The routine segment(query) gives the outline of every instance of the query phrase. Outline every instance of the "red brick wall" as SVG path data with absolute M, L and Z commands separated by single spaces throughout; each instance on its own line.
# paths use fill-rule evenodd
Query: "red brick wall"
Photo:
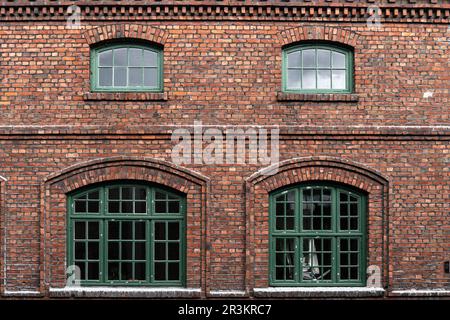
M 188 228 L 188 285 L 208 290 L 244 290 L 267 285 L 267 193 L 275 187 L 261 187 L 264 182 L 249 186 L 246 179 L 263 167 L 258 165 L 187 165 L 185 169 L 172 167 L 170 129 L 180 125 L 192 125 L 195 120 L 218 125 L 280 125 L 280 162 L 295 159 L 322 159 L 317 163 L 307 161 L 286 171 L 287 176 L 296 175 L 294 181 L 277 175 L 271 178 L 276 186 L 312 178 L 348 183 L 369 192 L 369 261 L 383 268 L 383 283 L 389 290 L 414 288 L 423 289 L 450 288 L 450 276 L 443 273 L 443 262 L 450 259 L 449 213 L 450 209 L 449 130 L 449 24 L 394 21 L 384 22 L 381 30 L 369 30 L 365 24 L 347 21 L 266 21 L 250 20 L 196 21 L 191 19 L 171 21 L 103 22 L 94 20 L 85 21 L 80 30 L 67 30 L 64 21 L 11 21 L 0 24 L 0 55 L 1 75 L 0 98 L 0 174 L 9 180 L 0 183 L 1 219 L 0 276 L 6 279 L 0 290 L 45 290 L 50 286 L 63 286 L 65 251 L 65 192 L 92 182 L 126 176 L 137 171 L 136 178 L 165 184 L 187 193 L 192 229 Z M 281 87 L 281 52 L 283 45 L 305 39 L 332 40 L 355 46 L 355 91 L 358 101 L 282 101 L 276 97 Z M 124 35 L 151 40 L 164 45 L 164 97 L 129 95 L 91 97 L 89 93 L 89 45 L 95 41 Z M 100 160 L 88 170 L 82 164 L 92 160 L 119 156 L 137 163 L 119 171 L 98 169 L 108 165 Z M 143 159 L 163 160 L 165 165 L 149 164 Z M 433 97 L 423 98 L 425 91 L 433 91 Z M 77 165 L 75 172 L 66 169 Z M 324 159 L 333 159 L 333 166 Z

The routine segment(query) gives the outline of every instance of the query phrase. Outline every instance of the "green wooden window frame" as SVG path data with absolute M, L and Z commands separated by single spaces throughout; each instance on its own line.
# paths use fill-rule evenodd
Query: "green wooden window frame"
M 162 48 L 153 45 L 133 42 L 122 42 L 118 43 L 110 43 L 91 48 L 91 89 L 95 92 L 163 92 L 163 52 Z M 100 84 L 100 69 L 110 69 L 111 73 L 111 85 L 104 85 Z M 145 72 L 155 70 L 156 80 L 156 85 L 145 85 Z M 120 71 L 125 73 L 126 84 L 115 84 L 114 75 Z M 140 74 L 141 84 L 130 84 L 131 72 L 136 75 Z M 111 51 L 111 57 L 110 61 L 104 62 L 100 62 L 100 55 L 108 52 Z M 126 61 L 118 62 L 114 60 L 119 60 L 119 52 L 126 52 Z M 136 62 L 132 57 L 142 60 L 140 62 Z
M 80 269 L 81 285 L 172 286 L 185 286 L 185 262 L 186 258 L 185 231 L 186 197 L 176 192 L 162 187 L 139 183 L 117 182 L 85 188 L 69 195 L 68 200 L 67 249 L 68 254 L 67 259 L 68 266 L 77 265 Z
M 354 76 L 353 67 L 353 51 L 349 48 L 342 46 L 338 46 L 334 44 L 318 43 L 305 43 L 288 47 L 283 50 L 282 65 L 282 91 L 289 93 L 353 93 L 353 80 Z M 345 70 L 345 88 L 333 88 L 333 72 L 337 73 Z M 317 84 L 319 76 L 319 72 L 329 73 L 330 77 L 330 88 L 318 88 Z M 305 88 L 303 80 L 305 72 L 310 72 L 315 75 L 315 84 L 314 88 Z M 304 63 L 305 50 L 314 50 L 314 67 L 309 66 L 305 68 Z M 329 52 L 329 66 L 318 66 L 318 57 L 319 51 L 322 53 Z M 291 87 L 288 82 L 289 72 L 299 77 L 300 87 Z M 344 55 L 345 61 L 343 65 L 338 65 L 333 58 L 333 53 Z M 289 59 L 290 55 L 296 53 L 300 59 L 297 64 L 293 61 L 291 66 Z
M 271 286 L 366 286 L 366 214 L 367 200 L 366 195 L 351 188 L 333 184 L 317 182 L 309 184 L 302 184 L 281 189 L 271 193 L 269 197 L 270 223 L 270 246 L 269 277 Z

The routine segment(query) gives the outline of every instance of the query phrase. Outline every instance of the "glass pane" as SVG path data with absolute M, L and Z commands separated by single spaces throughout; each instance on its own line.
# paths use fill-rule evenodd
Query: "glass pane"
M 126 241 L 121 243 L 121 259 L 124 260 L 129 260 L 133 259 L 132 244 L 132 242 Z
M 344 202 L 348 201 L 348 195 L 345 193 L 340 193 L 340 201 Z
M 168 263 L 168 280 L 178 280 L 179 278 L 179 263 Z
M 169 213 L 179 213 L 180 211 L 180 205 L 178 201 L 171 201 L 168 203 L 168 207 Z
M 89 222 L 88 225 L 88 238 L 91 239 L 99 239 L 99 222 L 95 221 L 96 222 Z
M 114 52 L 114 66 L 126 66 L 127 64 L 127 48 L 121 48 L 119 49 L 115 49 Z
M 295 203 L 287 203 L 286 206 L 286 216 L 293 216 L 295 213 Z
M 333 89 L 346 89 L 346 79 L 345 70 L 333 70 L 332 73 L 332 77 Z
M 149 87 L 157 87 L 158 85 L 158 69 L 156 68 L 144 68 L 144 86 Z
M 288 65 L 287 63 L 288 68 L 300 68 L 301 66 L 301 51 L 295 51 L 297 52 L 292 52 L 287 55 L 287 57 Z
M 179 223 L 177 222 L 169 222 L 168 225 L 168 231 L 169 235 L 168 240 L 179 240 Z
M 93 260 L 98 260 L 99 258 L 99 243 L 97 242 L 90 242 L 88 245 L 88 259 Z
M 144 50 L 144 66 L 152 67 L 156 67 L 157 65 L 157 53 L 149 50 Z
M 135 263 L 135 280 L 145 280 L 146 276 L 146 268 L 145 263 Z
M 119 200 L 120 198 L 120 188 L 111 188 L 109 189 L 108 190 L 108 198 L 114 200 Z
M 158 191 L 155 191 L 155 199 L 161 200 L 166 199 L 166 194 Z
M 315 56 L 315 50 L 313 49 L 306 49 L 308 50 L 303 50 L 303 68 L 314 68 L 316 67 Z
M 91 213 L 98 213 L 99 211 L 99 202 L 97 201 L 89 201 L 88 204 L 88 212 Z
M 179 243 L 168 243 L 168 260 L 179 260 Z
M 130 48 L 129 51 L 129 65 L 132 66 L 142 66 L 143 58 L 143 54 L 142 49 L 134 48 Z
M 112 50 L 106 50 L 108 51 L 104 51 L 99 54 L 99 66 L 112 66 L 113 64 L 113 55 Z
M 111 280 L 119 280 L 119 273 L 120 271 L 119 264 L 118 262 L 114 262 L 112 263 L 108 263 L 108 279 Z
M 331 216 L 331 203 L 323 203 L 322 205 L 323 215 L 326 216 Z
M 133 188 L 129 187 L 123 187 L 122 190 L 122 200 L 132 200 L 133 198 Z
M 85 200 L 75 200 L 75 213 L 86 213 L 86 204 Z
M 300 70 L 292 69 L 290 70 L 288 70 L 287 83 L 287 88 L 290 89 L 300 89 L 301 87 L 301 72 Z
M 341 53 L 335 52 L 333 52 L 332 55 L 332 64 L 333 68 L 344 68 L 346 67 L 345 62 L 345 55 Z
M 146 223 L 144 222 L 136 222 L 135 225 L 135 239 L 138 240 L 145 240 L 146 238 L 146 233 L 145 229 Z
M 138 200 L 146 200 L 146 195 L 147 193 L 145 188 L 137 187 L 136 188 L 135 195 L 135 199 Z
M 330 70 L 318 70 L 318 76 L 317 83 L 318 89 L 331 89 L 331 74 Z
M 122 263 L 121 266 L 121 278 L 122 280 L 126 280 L 130 281 L 133 280 L 132 271 L 132 263 L 126 262 L 128 263 Z
M 81 280 L 85 280 L 86 278 L 86 272 L 85 263 L 83 262 L 75 262 L 75 264 L 80 270 L 80 278 Z
M 90 200 L 99 199 L 99 191 L 93 191 L 95 192 L 90 192 L 88 195 Z
M 108 259 L 111 260 L 118 260 L 119 258 L 119 243 L 117 242 L 109 242 L 108 245 Z
M 294 218 L 292 217 L 287 217 L 286 220 L 286 230 L 293 230 L 295 229 L 295 225 Z
M 155 243 L 155 255 L 154 259 L 157 260 L 165 260 L 166 258 L 166 243 Z
M 75 245 L 75 259 L 79 260 L 83 260 L 86 259 L 86 246 L 84 242 L 76 242 Z
M 112 68 L 99 68 L 99 86 L 112 86 Z
M 317 50 L 318 68 L 330 68 L 331 66 L 330 51 L 328 50 L 319 49 Z
M 110 201 L 108 204 L 108 212 L 111 213 L 120 213 L 120 202 L 116 201 Z
M 86 237 L 86 226 L 85 222 L 75 222 L 75 239 L 85 239 Z
M 156 262 L 158 263 L 154 263 L 154 274 L 155 280 L 165 280 L 166 278 L 165 273 L 165 269 L 166 263 Z
M 279 230 L 284 230 L 285 228 L 285 221 L 283 217 L 281 217 L 276 218 L 276 229 Z
M 99 263 L 97 262 L 89 262 L 88 265 L 88 280 L 98 280 L 99 276 Z
M 115 67 L 114 70 L 114 86 L 126 86 L 127 84 L 127 68 L 125 67 Z
M 351 203 L 350 206 L 350 215 L 353 216 L 357 216 L 358 214 L 358 204 L 356 203 Z
M 167 203 L 164 201 L 155 201 L 155 212 L 158 213 L 165 213 L 167 212 L 166 205 Z
M 135 243 L 135 259 L 138 260 L 145 260 L 146 258 L 146 246 L 144 242 L 137 242 L 139 243 Z
M 316 71 L 314 70 L 303 70 L 303 89 L 315 89 L 316 87 Z
M 119 239 L 119 222 L 113 221 L 115 222 L 108 222 L 108 239 Z
M 132 239 L 132 222 L 130 221 L 124 221 L 123 223 L 122 221 L 122 226 L 121 239 Z
M 146 213 L 146 202 L 135 202 L 135 213 Z
M 164 240 L 166 239 L 165 230 L 165 223 L 161 222 L 157 222 L 154 224 L 155 228 L 155 240 Z
M 133 202 L 131 201 L 123 201 L 121 204 L 121 212 L 124 213 L 133 213 Z

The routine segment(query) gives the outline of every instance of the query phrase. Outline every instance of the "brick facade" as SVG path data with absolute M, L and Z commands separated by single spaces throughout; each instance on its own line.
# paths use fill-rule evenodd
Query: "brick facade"
M 255 289 L 268 288 L 268 210 L 269 192 L 285 186 L 307 181 L 330 181 L 355 187 L 368 194 L 368 265 L 377 265 L 382 271 L 383 297 L 409 294 L 412 289 L 427 290 L 422 294 L 449 295 L 450 275 L 444 272 L 443 262 L 450 260 L 450 152 L 450 80 L 449 75 L 450 5 L 443 1 L 389 1 L 182 1 L 144 1 L 132 6 L 129 1 L 79 1 L 82 19 L 80 29 L 68 29 L 66 23 L 68 2 L 48 1 L 42 6 L 36 6 L 40 1 L 2 1 L 0 9 L 0 209 L 0 295 L 49 297 L 51 288 L 63 288 L 65 283 L 67 193 L 93 183 L 125 179 L 160 184 L 185 193 L 187 197 L 187 288 L 199 289 L 199 297 L 212 297 L 227 291 L 242 297 L 256 296 Z M 280 160 L 278 174 L 263 176 L 260 171 L 266 165 L 175 165 L 170 154 L 175 144 L 171 139 L 172 130 L 182 127 L 192 131 L 195 120 L 222 129 L 226 126 L 278 126 L 280 130 Z M 113 39 L 142 39 L 164 47 L 164 93 L 96 93 L 90 91 L 90 46 Z M 288 94 L 281 92 L 282 50 L 284 46 L 305 41 L 331 41 L 352 47 L 354 51 L 354 92 L 350 94 Z M 381 29 L 368 29 L 368 7 L 379 3 Z

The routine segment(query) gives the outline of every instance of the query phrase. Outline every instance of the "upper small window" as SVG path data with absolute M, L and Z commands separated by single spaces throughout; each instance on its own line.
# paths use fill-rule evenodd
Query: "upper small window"
M 154 46 L 129 43 L 121 43 L 94 48 L 92 52 L 91 78 L 92 90 L 95 91 L 162 91 L 162 50 Z
M 288 48 L 284 51 L 283 58 L 283 91 L 305 93 L 318 93 L 351 92 L 353 79 L 353 55 L 351 50 L 345 48 L 332 45 L 316 44 L 304 44 L 297 46 Z

